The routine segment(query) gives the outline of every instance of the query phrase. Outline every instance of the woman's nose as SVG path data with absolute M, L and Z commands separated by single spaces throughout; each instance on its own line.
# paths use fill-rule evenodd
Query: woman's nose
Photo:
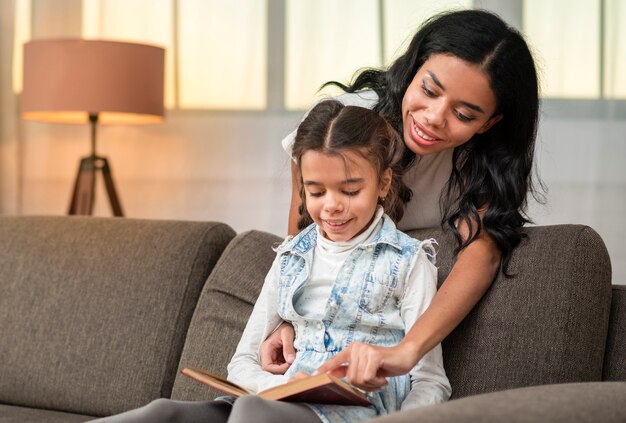
M 427 123 L 433 127 L 441 128 L 445 126 L 446 121 L 445 114 L 445 104 L 442 102 L 434 102 L 426 109 L 425 116 Z

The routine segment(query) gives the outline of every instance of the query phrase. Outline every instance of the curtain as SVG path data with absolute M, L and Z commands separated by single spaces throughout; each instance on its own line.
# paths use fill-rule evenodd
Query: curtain
M 18 102 L 13 90 L 13 72 L 14 34 L 14 18 L 16 14 L 16 5 L 14 0 L 0 1 L 0 214 L 17 214 L 20 210 L 19 188 L 20 172 L 20 150 L 18 140 Z

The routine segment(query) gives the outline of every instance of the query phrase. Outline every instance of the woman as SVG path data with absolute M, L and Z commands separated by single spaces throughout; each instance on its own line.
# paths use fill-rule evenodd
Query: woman
M 347 377 L 348 381 L 364 389 L 375 390 L 386 384 L 385 377 L 406 374 L 429 351 L 443 340 L 463 319 L 482 297 L 500 269 L 505 273 L 513 250 L 520 243 L 522 226 L 529 221 L 525 214 L 527 193 L 535 194 L 532 179 L 532 166 L 539 108 L 537 76 L 532 56 L 522 36 L 492 13 L 478 10 L 465 10 L 434 16 L 418 30 L 405 53 L 386 70 L 364 70 L 349 87 L 333 82 L 348 93 L 337 98 L 344 103 L 372 108 L 391 121 L 402 136 L 409 151 L 405 159 L 407 170 L 404 180 L 413 193 L 405 193 L 404 200 L 408 202 L 405 215 L 398 226 L 402 231 L 445 224 L 452 230 L 458 242 L 456 262 L 427 310 L 417 321 L 401 344 L 388 348 L 355 343 L 319 367 L 318 371 L 330 371 Z M 262 368 L 273 373 L 283 373 L 294 359 L 292 328 L 284 323 L 266 340 L 261 349 Z M 292 178 L 292 197 L 289 221 L 289 233 L 296 234 L 300 205 L 298 179 Z M 289 153 L 293 138 L 293 133 L 282 142 Z

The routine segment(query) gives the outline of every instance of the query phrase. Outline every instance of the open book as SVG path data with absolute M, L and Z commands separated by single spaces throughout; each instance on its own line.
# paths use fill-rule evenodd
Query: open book
M 301 402 L 327 404 L 368 406 L 370 405 L 364 392 L 329 374 L 320 374 L 306 378 L 287 383 L 260 392 L 256 394 L 265 399 L 292 402 Z M 219 376 L 198 368 L 182 368 L 183 374 L 222 392 L 237 397 L 244 395 L 255 394 Z

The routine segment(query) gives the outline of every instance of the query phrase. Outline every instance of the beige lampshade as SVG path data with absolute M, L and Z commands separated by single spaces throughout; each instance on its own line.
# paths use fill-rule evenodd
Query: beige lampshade
M 89 123 L 89 114 L 97 114 L 99 124 L 122 123 L 154 123 L 163 121 L 164 111 L 163 101 L 165 50 L 159 47 L 134 43 L 94 40 L 72 39 L 32 40 L 24 45 L 24 73 L 21 106 L 22 118 L 30 120 L 76 123 Z

